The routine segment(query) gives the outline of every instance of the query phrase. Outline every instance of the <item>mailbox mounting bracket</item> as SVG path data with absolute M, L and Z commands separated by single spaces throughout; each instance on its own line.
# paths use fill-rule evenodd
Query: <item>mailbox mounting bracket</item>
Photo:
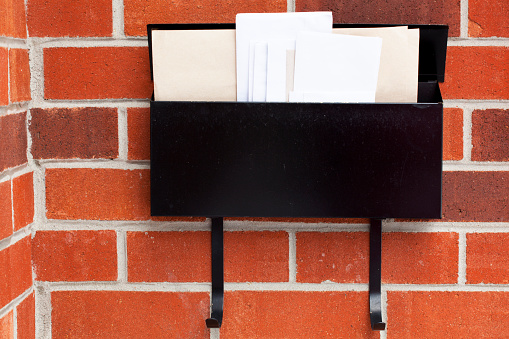
M 385 330 L 385 324 L 382 320 L 381 299 L 381 247 L 382 239 L 381 235 L 382 231 L 382 219 L 370 219 L 370 252 L 369 275 L 369 302 L 371 326 L 372 330 Z
M 211 314 L 210 318 L 206 319 L 206 326 L 209 328 L 220 328 L 222 323 L 224 302 L 224 253 L 223 230 L 223 217 L 213 217 L 211 220 L 211 257 L 212 279 L 212 301 Z M 369 303 L 371 326 L 372 330 L 385 330 L 386 325 L 382 320 L 381 297 L 381 245 L 382 239 L 381 235 L 382 229 L 382 219 L 373 219 L 370 219 L 370 253 L 369 276 Z
M 208 328 L 220 328 L 221 326 L 223 315 L 224 289 L 224 268 L 223 223 L 223 217 L 215 217 L 211 219 L 211 256 L 212 278 L 212 306 L 211 317 L 205 320 Z

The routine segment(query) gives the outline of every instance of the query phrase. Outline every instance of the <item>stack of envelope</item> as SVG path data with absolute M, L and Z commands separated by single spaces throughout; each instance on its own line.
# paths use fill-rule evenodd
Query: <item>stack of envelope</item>
M 333 29 L 331 12 L 292 13 L 253 13 L 236 15 L 236 30 L 152 30 L 152 52 L 155 100 L 182 101 L 298 102 L 417 102 L 419 31 L 405 26 L 374 28 L 341 28 Z

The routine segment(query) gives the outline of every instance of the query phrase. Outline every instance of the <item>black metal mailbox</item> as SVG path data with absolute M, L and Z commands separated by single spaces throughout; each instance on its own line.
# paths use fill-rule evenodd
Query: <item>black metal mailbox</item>
M 222 318 L 223 279 L 222 274 L 222 217 L 346 217 L 371 218 L 370 305 L 373 329 L 385 329 L 381 314 L 380 287 L 381 218 L 441 218 L 442 138 L 443 105 L 438 82 L 444 78 L 448 26 L 434 25 L 410 25 L 420 29 L 419 91 L 417 103 L 331 104 L 287 103 L 197 102 L 151 102 L 151 212 L 157 216 L 203 216 L 212 218 L 213 256 L 213 274 L 212 317 L 206 321 L 209 327 L 220 327 Z M 235 28 L 232 24 L 194 25 L 148 25 L 149 47 L 152 29 L 210 29 Z M 385 25 L 333 25 L 337 27 L 380 27 Z

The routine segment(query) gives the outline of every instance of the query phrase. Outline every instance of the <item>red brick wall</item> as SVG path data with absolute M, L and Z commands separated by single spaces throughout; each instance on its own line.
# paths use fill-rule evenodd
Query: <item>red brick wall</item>
M 35 298 L 32 274 L 32 253 L 31 234 L 34 230 L 34 183 L 33 167 L 30 163 L 27 127 L 31 97 L 31 78 L 29 56 L 29 44 L 27 38 L 25 2 L 21 0 L 0 0 L 0 338 L 35 338 Z
M 0 0 L 0 337 L 37 338 L 83 337 L 92 338 L 220 338 L 505 338 L 509 321 L 509 202 L 509 9 L 505 0 L 344 1 L 318 0 L 189 1 L 105 0 L 84 1 L 30 0 Z M 210 305 L 210 224 L 202 218 L 159 218 L 150 216 L 149 186 L 150 166 L 148 99 L 152 92 L 146 37 L 146 23 L 233 22 L 237 13 L 331 10 L 336 22 L 449 24 L 450 30 L 445 83 L 441 86 L 444 99 L 444 133 L 443 218 L 439 220 L 389 220 L 384 223 L 382 278 L 383 311 L 388 330 L 382 334 L 370 331 L 367 293 L 369 250 L 367 219 L 228 219 L 225 224 L 225 315 L 222 330 L 204 328 Z

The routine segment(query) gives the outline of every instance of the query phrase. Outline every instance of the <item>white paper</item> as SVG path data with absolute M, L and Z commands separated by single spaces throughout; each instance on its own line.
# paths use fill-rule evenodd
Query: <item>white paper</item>
M 279 40 L 268 40 L 267 61 L 267 81 L 266 102 L 287 102 L 287 50 L 295 50 L 295 40 L 290 40 L 288 39 L 284 40 L 279 39 Z
M 328 92 L 336 93 L 349 92 L 371 92 L 373 96 L 376 92 L 382 42 L 382 38 L 370 37 L 361 37 L 345 35 L 302 32 L 297 36 L 296 45 L 294 87 L 295 92 L 309 93 Z
M 337 28 L 333 29 L 333 33 L 338 34 L 345 34 L 359 36 L 364 36 L 379 37 L 383 39 L 379 74 L 377 87 L 376 102 L 417 102 L 418 80 L 419 29 L 410 29 L 406 26 L 398 26 L 396 27 L 362 28 Z
M 253 96 L 252 101 L 259 102 L 266 102 L 267 82 L 267 52 L 268 44 L 265 42 L 260 42 L 255 45 L 254 62 L 253 92 Z
M 159 101 L 236 101 L 235 48 L 235 30 L 152 30 L 152 51 L 154 90 L 154 100 Z
M 334 102 L 348 103 L 375 102 L 375 93 L 371 91 L 353 91 L 331 92 L 294 92 L 290 92 L 289 98 L 289 102 L 323 103 L 336 103 Z
M 267 41 L 273 39 L 295 39 L 298 33 L 305 30 L 308 31 L 328 33 L 332 33 L 332 12 L 293 12 L 291 13 L 249 13 L 237 14 L 236 19 L 236 34 L 237 98 L 238 101 L 248 101 L 249 97 L 249 57 L 251 41 Z

